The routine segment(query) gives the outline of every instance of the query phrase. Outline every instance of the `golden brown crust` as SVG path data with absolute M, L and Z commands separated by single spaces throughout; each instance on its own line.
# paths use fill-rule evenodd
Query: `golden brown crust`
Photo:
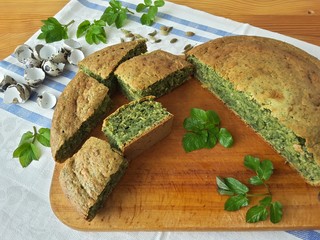
M 108 94 L 108 88 L 98 82 L 94 79 L 88 76 L 82 72 L 78 72 L 75 77 L 71 80 L 62 93 L 59 98 L 53 115 L 51 130 L 51 138 L 50 136 L 52 154 L 55 160 L 57 160 L 56 154 L 65 142 L 73 136 L 79 130 L 80 126 L 92 116 L 97 108 L 99 107 Z
M 179 56 L 160 50 L 158 50 L 145 54 L 137 56 L 119 65 L 114 74 L 119 77 L 122 81 L 129 85 L 132 89 L 137 90 L 142 90 L 161 80 L 166 77 L 170 74 L 183 69 L 187 67 L 192 67 L 192 65 L 183 58 Z
M 114 71 L 121 61 L 128 53 L 131 50 L 135 49 L 139 45 L 146 41 L 140 40 L 125 42 L 109 46 L 93 53 L 84 58 L 83 60 L 78 63 L 78 67 L 88 69 L 95 74 L 100 76 L 103 79 L 107 79 L 110 74 Z
M 217 39 L 198 46 L 188 52 L 187 56 L 194 56 L 199 60 L 205 64 L 212 67 L 221 77 L 231 82 L 237 90 L 246 92 L 264 108 L 271 110 L 271 114 L 279 120 L 279 122 L 295 132 L 300 137 L 306 139 L 306 146 L 308 151 L 313 154 L 316 161 L 320 164 L 320 61 L 316 58 L 301 50 L 287 43 L 272 39 L 252 36 L 231 36 Z
M 108 182 L 110 182 L 112 175 L 117 173 L 125 160 L 119 153 L 112 150 L 108 142 L 91 136 L 83 145 L 77 153 L 66 161 L 60 173 L 59 180 L 63 192 L 75 207 L 79 213 L 80 213 L 87 219 L 90 208 L 99 200 L 99 197 L 104 190 Z

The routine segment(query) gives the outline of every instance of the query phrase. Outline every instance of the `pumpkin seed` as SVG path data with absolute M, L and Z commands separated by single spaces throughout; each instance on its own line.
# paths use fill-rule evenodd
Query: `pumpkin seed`
M 172 44 L 177 42 L 179 40 L 176 38 L 174 38 L 170 40 L 170 44 L 171 42 Z
M 190 31 L 188 31 L 187 33 L 186 31 L 186 36 L 189 36 L 190 37 L 195 35 L 195 33 Z
M 157 31 L 155 29 L 154 32 L 147 34 L 150 36 L 154 37 L 157 33 Z

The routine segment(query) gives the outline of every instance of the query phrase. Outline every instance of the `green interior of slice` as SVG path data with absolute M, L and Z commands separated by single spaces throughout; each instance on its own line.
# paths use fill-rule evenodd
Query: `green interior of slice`
M 204 85 L 207 88 L 214 93 L 229 107 L 234 111 L 259 134 L 277 150 L 280 154 L 284 156 L 287 160 L 310 184 L 320 184 L 320 167 L 314 159 L 312 154 L 307 151 L 305 144 L 305 139 L 298 136 L 292 131 L 279 123 L 277 119 L 270 115 L 270 111 L 261 107 L 257 102 L 251 99 L 246 93 L 235 90 L 232 84 L 221 77 L 210 67 L 202 63 L 192 55 L 187 59 L 196 66 L 196 76 Z M 302 151 L 296 151 L 295 146 L 300 146 Z
M 103 131 L 108 138 L 110 145 L 122 151 L 122 148 L 133 140 L 137 138 L 166 119 L 170 114 L 167 110 L 163 108 L 159 102 L 151 101 L 142 101 L 138 100 L 140 101 L 135 101 L 125 106 L 120 108 L 114 113 L 109 116 L 105 119 L 103 127 Z
M 121 90 L 126 97 L 130 100 L 134 100 L 139 99 L 143 97 L 152 95 L 158 98 L 159 97 L 171 91 L 185 82 L 193 71 L 193 68 L 189 67 L 188 67 L 181 70 L 174 72 L 170 74 L 166 77 L 158 81 L 144 89 L 134 89 L 127 84 L 127 83 L 122 80 L 120 76 L 117 76 L 118 80 Z

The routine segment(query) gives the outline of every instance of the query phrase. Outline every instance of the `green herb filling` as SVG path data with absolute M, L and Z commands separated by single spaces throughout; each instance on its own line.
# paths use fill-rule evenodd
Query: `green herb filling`
M 210 67 L 202 63 L 195 57 L 191 56 L 187 59 L 196 66 L 196 76 L 204 85 L 208 89 L 213 92 L 229 107 L 233 110 L 248 124 L 278 151 L 282 155 L 286 158 L 289 163 L 308 181 L 315 184 L 320 182 L 320 167 L 314 159 L 312 154 L 307 151 L 305 144 L 305 139 L 298 136 L 292 131 L 279 123 L 277 119 L 271 116 L 270 111 L 261 107 L 256 101 L 250 99 L 248 95 L 243 92 L 236 91 L 231 83 L 226 81 L 221 77 Z M 301 146 L 302 152 L 297 152 L 293 146 Z
M 143 97 L 152 95 L 158 98 L 159 97 L 171 91 L 175 88 L 181 85 L 188 80 L 188 78 L 193 71 L 193 68 L 189 67 L 184 69 L 174 72 L 170 74 L 166 77 L 143 89 L 134 89 L 122 80 L 120 76 L 118 76 L 118 80 L 121 90 L 126 97 L 130 100 L 135 100 L 139 99 Z
M 161 104 L 158 102 L 148 100 L 146 101 L 135 101 L 125 106 L 120 108 L 114 113 L 107 117 L 104 122 L 103 131 L 108 138 L 110 145 L 120 150 L 123 150 L 123 147 L 129 144 L 129 143 L 157 125 L 162 122 L 171 114 L 163 108 Z

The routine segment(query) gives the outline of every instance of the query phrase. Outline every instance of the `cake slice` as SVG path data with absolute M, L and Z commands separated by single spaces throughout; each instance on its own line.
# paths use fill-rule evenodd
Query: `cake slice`
M 66 161 L 60 172 L 59 180 L 62 190 L 71 203 L 86 220 L 91 221 L 96 216 L 97 212 L 103 205 L 106 199 L 110 194 L 123 175 L 127 167 L 128 163 L 120 153 L 111 148 L 109 143 L 103 140 L 91 136 L 83 145 L 79 151 Z
M 187 53 L 188 60 L 196 66 L 196 76 L 206 88 L 213 92 L 280 153 L 304 178 L 310 185 L 320 185 L 320 64 L 319 60 L 298 48 L 284 42 L 268 38 L 249 36 L 234 36 L 220 38 L 195 47 Z
M 186 81 L 193 71 L 193 66 L 182 57 L 161 50 L 157 50 L 152 52 L 135 57 L 123 63 L 116 69 L 115 74 L 118 80 L 121 90 L 129 100 L 136 100 L 143 97 L 151 95 L 159 97 L 169 92 Z
M 122 106 L 104 120 L 102 128 L 103 131 L 107 137 L 111 145 L 121 151 L 127 159 L 132 159 L 168 135 L 171 130 L 173 119 L 173 115 L 164 108 L 162 107 L 161 103 L 154 101 L 154 97 L 145 97 Z
M 114 92 L 116 88 L 116 79 L 113 74 L 118 65 L 123 62 L 133 57 L 146 52 L 147 48 L 145 40 L 138 40 L 132 41 L 109 46 L 93 53 L 84 58 L 83 60 L 78 63 L 79 68 L 87 74 L 102 83 L 109 88 L 110 94 Z
M 51 150 L 53 158 L 58 162 L 63 162 L 66 158 L 70 157 L 74 154 L 97 123 L 103 119 L 111 107 L 111 101 L 108 94 L 108 88 L 94 79 L 88 76 L 84 73 L 80 71 L 76 75 L 68 84 L 60 96 L 54 111 L 52 122 L 50 142 L 51 142 Z

